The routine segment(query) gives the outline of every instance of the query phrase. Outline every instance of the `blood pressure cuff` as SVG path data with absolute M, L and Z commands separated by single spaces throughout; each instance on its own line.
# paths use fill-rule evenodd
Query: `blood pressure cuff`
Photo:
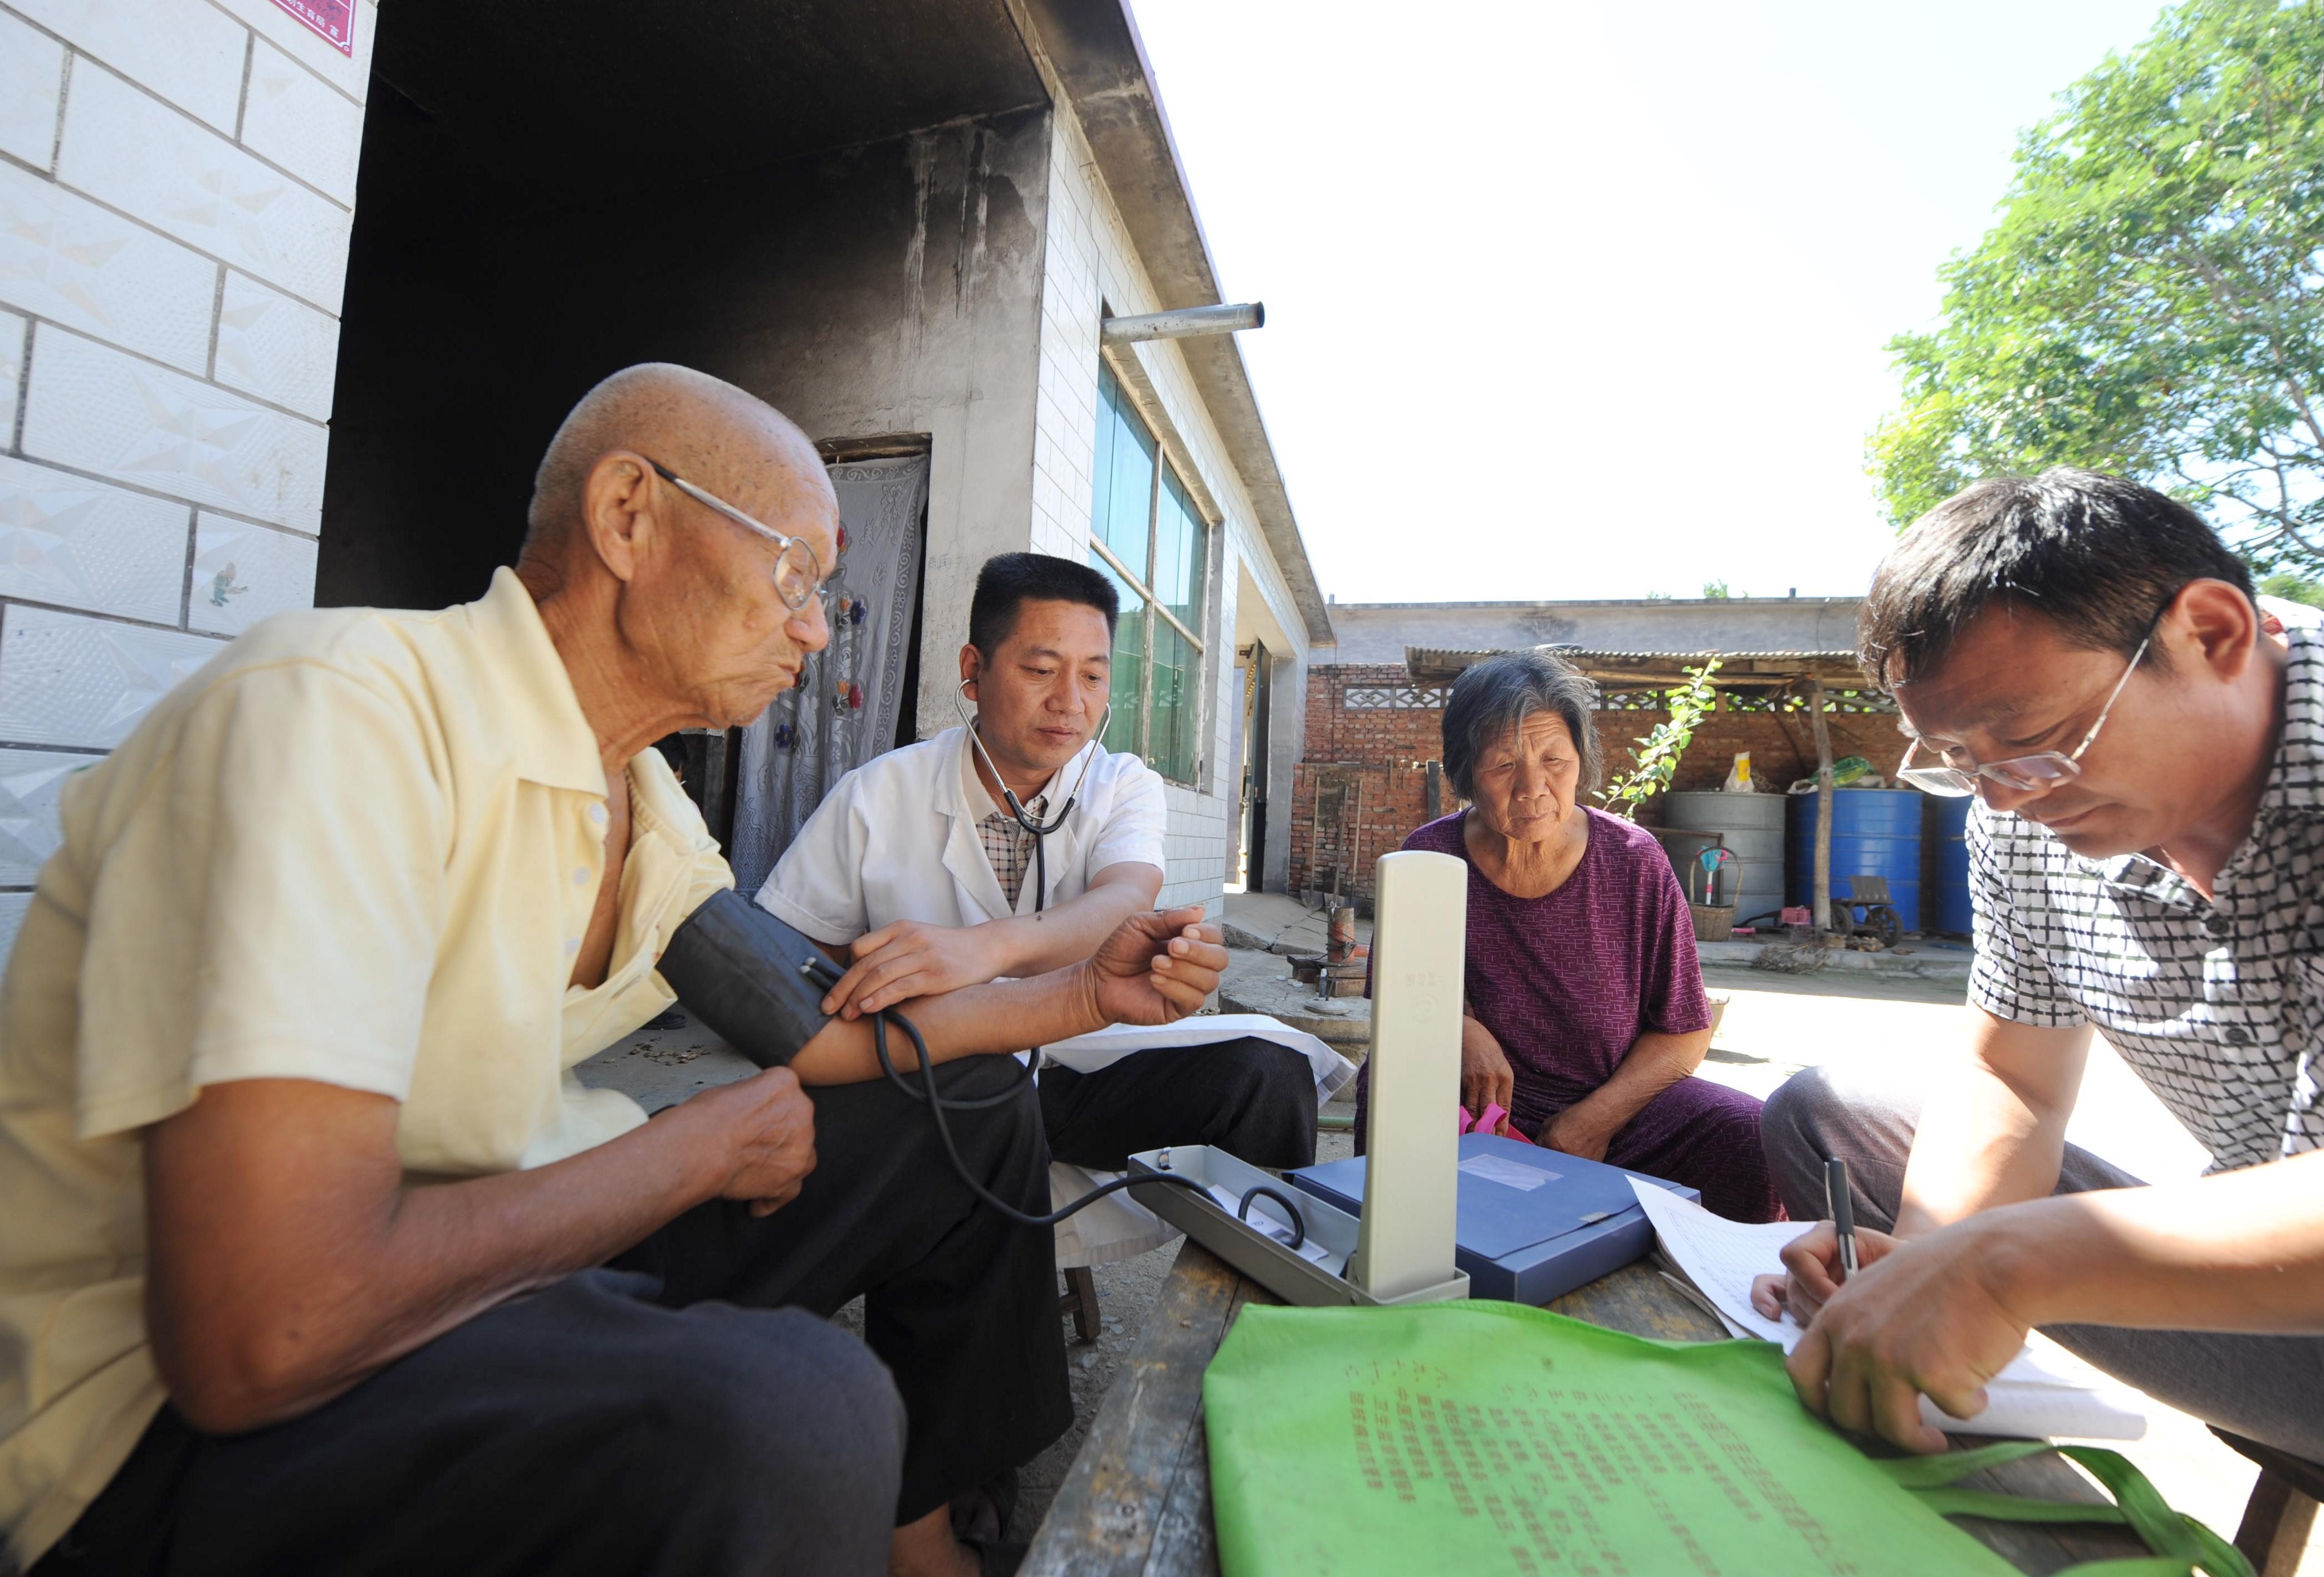
M 730 888 L 718 892 L 679 926 L 658 961 L 659 971 L 688 1012 L 761 1067 L 786 1066 L 830 1019 L 818 1006 L 838 972 L 813 941 Z

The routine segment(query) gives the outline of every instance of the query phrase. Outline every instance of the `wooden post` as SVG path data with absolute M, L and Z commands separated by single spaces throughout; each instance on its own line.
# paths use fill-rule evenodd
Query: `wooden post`
M 1814 936 L 1820 940 L 1829 934 L 1831 915 L 1831 852 L 1833 825 L 1836 816 L 1833 759 L 1825 715 L 1825 695 L 1821 678 L 1810 678 L 1811 720 L 1818 757 L 1818 795 L 1812 890 Z

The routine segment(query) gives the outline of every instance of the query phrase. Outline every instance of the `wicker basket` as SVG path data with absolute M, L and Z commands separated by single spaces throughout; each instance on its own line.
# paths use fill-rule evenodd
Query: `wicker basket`
M 1697 903 L 1690 903 L 1695 937 L 1700 942 L 1722 942 L 1731 939 L 1737 911 L 1736 905 L 1713 906 Z

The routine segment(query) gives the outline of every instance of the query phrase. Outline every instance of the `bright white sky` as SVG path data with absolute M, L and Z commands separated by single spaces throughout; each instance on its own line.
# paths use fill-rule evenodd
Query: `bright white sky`
M 2157 0 L 1472 0 L 1426 7 L 1287 0 L 1137 0 L 1137 15 L 1229 300 L 1264 300 L 1269 326 L 1240 337 L 1321 585 L 1342 601 L 1694 596 L 1712 578 L 1757 595 L 1859 594 L 1890 539 L 1862 467 L 1865 437 L 1898 398 L 1883 345 L 1938 309 L 1937 265 L 1981 235 L 2006 186 L 2015 134 L 2050 113 L 2052 95 L 2152 27 Z

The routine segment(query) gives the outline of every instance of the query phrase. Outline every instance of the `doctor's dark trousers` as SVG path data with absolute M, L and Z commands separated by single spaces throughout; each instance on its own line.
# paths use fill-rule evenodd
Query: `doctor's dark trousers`
M 977 1203 L 946 1162 L 926 1108 L 877 1082 L 813 1089 L 818 1163 L 798 1198 L 764 1219 L 719 1201 L 683 1214 L 612 1262 L 475 1317 L 299 1419 L 235 1437 L 205 1436 L 165 1406 L 125 1466 L 32 1576 L 309 1577 L 456 1571 L 466 1577 L 730 1577 L 884 1572 L 890 1532 L 1028 1459 L 1071 1423 L 1050 1229 L 1021 1227 Z M 1047 1155 L 1034 1092 L 999 1107 L 949 1118 L 964 1162 L 995 1193 L 1033 1213 L 1047 1209 Z M 956 1099 L 996 1093 L 1019 1071 L 1012 1058 L 973 1056 L 941 1067 L 940 1086 Z M 865 1297 L 865 1342 L 826 1322 L 856 1296 Z

